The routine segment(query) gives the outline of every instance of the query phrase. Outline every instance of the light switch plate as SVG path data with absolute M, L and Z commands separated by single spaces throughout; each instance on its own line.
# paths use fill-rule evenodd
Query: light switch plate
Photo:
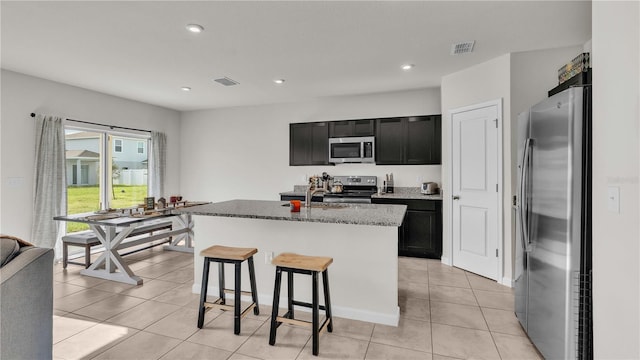
M 620 211 L 619 187 L 611 186 L 610 185 L 607 189 L 607 207 L 609 212 L 617 213 L 621 212 Z
M 24 182 L 24 178 L 22 177 L 9 177 L 7 180 L 8 186 L 12 188 L 17 188 L 22 187 L 22 186 Z

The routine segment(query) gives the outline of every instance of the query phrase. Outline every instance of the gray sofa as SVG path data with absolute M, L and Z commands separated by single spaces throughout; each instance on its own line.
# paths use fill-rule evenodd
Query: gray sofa
M 52 359 L 53 296 L 53 264 L 54 254 L 53 249 L 35 247 L 8 236 L 0 235 L 0 359 L 4 360 L 23 359 Z

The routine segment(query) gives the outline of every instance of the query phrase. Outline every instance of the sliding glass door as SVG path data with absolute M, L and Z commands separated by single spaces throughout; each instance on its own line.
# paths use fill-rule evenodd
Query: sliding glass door
M 148 192 L 148 164 L 149 136 L 108 131 L 102 131 L 66 126 L 65 130 L 68 214 L 74 214 L 90 212 L 112 208 L 124 208 L 133 207 L 143 204 Z M 85 230 L 89 227 L 82 224 L 67 222 L 67 233 Z
M 108 207 L 113 208 L 124 208 L 136 206 L 144 203 L 144 199 L 148 193 L 148 139 L 119 135 L 108 135 L 109 143 L 109 154 L 107 170 L 109 171 L 109 183 L 108 187 L 110 191 L 106 196 L 108 199 Z

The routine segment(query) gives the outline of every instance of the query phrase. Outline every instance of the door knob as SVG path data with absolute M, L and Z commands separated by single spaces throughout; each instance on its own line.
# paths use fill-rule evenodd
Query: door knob
M 452 199 L 454 200 L 458 200 L 461 198 L 458 196 L 454 196 L 456 195 L 452 196 Z

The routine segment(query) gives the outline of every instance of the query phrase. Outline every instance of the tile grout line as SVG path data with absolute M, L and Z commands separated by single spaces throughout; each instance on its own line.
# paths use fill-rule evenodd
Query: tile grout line
M 475 290 L 471 285 L 467 275 L 466 276 L 467 272 L 465 272 L 465 275 L 470 286 L 475 299 L 478 304 L 479 309 L 487 327 L 489 333 L 491 337 L 491 339 L 500 359 L 502 359 L 502 355 L 495 341 L 495 339 L 487 321 L 484 313 L 477 298 Z
M 433 339 L 434 335 L 433 330 L 432 307 L 433 302 L 431 299 L 431 289 L 430 285 L 431 285 L 430 277 L 430 273 L 427 269 L 427 276 L 429 281 L 428 286 L 429 294 L 428 298 L 429 304 L 429 323 L 431 342 L 431 351 L 432 357 L 433 359 L 433 354 L 435 354 L 435 348 Z
M 365 349 L 364 358 L 366 360 L 369 350 L 372 341 L 373 335 L 373 334 L 375 331 L 375 323 L 372 328 L 370 335 L 369 333 L 369 338 L 367 344 L 367 348 Z

